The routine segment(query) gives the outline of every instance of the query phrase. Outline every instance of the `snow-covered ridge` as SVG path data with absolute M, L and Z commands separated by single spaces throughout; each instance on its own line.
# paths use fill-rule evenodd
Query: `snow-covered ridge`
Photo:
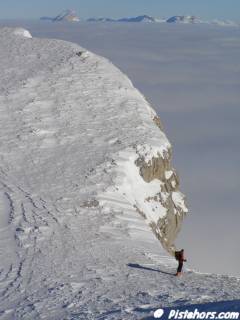
M 80 19 L 77 15 L 75 11 L 67 9 L 62 12 L 55 17 L 41 17 L 40 20 L 48 20 L 54 22 L 59 22 L 63 21 L 74 22 L 84 21 L 91 22 L 109 22 L 132 23 L 160 23 L 183 24 L 205 24 L 223 26 L 236 27 L 240 27 L 239 23 L 233 21 L 216 19 L 211 21 L 204 20 L 192 15 L 178 15 L 172 16 L 168 18 L 158 18 L 151 16 L 145 14 L 133 17 L 114 18 L 108 17 L 93 17 L 86 19 Z
M 146 22 L 159 22 L 158 20 L 151 16 L 147 15 L 140 15 L 142 16 L 131 17 L 115 19 L 111 18 L 102 18 L 104 17 L 96 18 L 90 18 L 86 20 L 89 22 Z
M 171 164 L 171 146 L 162 129 L 160 120 L 152 108 L 124 74 L 107 60 L 71 43 L 55 40 L 31 38 L 26 30 L 5 28 L 0 30 L 0 71 L 1 75 L 0 92 L 0 210 L 0 315 L 7 319 L 71 319 L 75 318 L 136 319 L 138 312 L 136 308 L 145 303 L 155 307 L 159 302 L 160 295 L 164 305 L 177 304 L 181 299 L 190 303 L 222 299 L 233 299 L 239 296 L 239 286 L 235 279 L 222 279 L 216 276 L 196 275 L 190 271 L 188 286 L 173 283 L 175 278 L 170 278 L 175 269 L 175 261 L 161 247 L 159 239 L 165 248 L 170 251 L 187 210 L 183 195 L 178 191 L 179 183 L 177 175 Z M 139 276 L 136 262 L 155 267 L 160 265 L 164 275 L 154 272 L 145 276 Z M 204 282 L 209 289 L 202 289 Z
M 150 23 L 161 23 L 182 24 L 201 24 L 216 25 L 221 26 L 240 27 L 239 23 L 233 22 L 235 21 L 225 20 L 215 20 L 209 21 L 201 19 L 195 16 L 187 15 L 178 15 L 167 18 L 158 18 L 146 15 L 141 15 L 141 16 L 125 18 L 115 19 L 107 17 L 103 18 L 91 18 L 86 20 L 89 22 L 119 22 Z
M 183 200 L 181 205 L 175 200 L 177 192 L 182 199 L 182 195 L 178 190 L 179 181 L 175 171 L 171 166 L 171 146 L 160 126 L 158 117 L 142 95 L 133 87 L 129 79 L 107 61 L 92 54 L 80 48 L 75 48 L 73 44 L 68 46 L 75 49 L 71 54 L 65 54 L 61 46 L 62 42 L 52 42 L 56 47 L 52 51 L 38 48 L 40 40 L 36 39 L 29 42 L 22 42 L 21 38 L 14 40 L 9 44 L 9 39 L 14 36 L 31 35 L 26 31 L 16 28 L 8 37 L 7 46 L 20 41 L 20 48 L 26 48 L 22 53 L 23 57 L 28 56 L 30 50 L 36 53 L 36 61 L 41 61 L 41 55 L 45 56 L 51 53 L 51 61 L 62 59 L 56 64 L 63 68 L 67 74 L 61 79 L 77 77 L 75 82 L 83 81 L 83 75 L 74 72 L 75 62 L 80 71 L 84 67 L 89 69 L 104 70 L 104 80 L 100 76 L 92 79 L 100 89 L 94 104 L 99 103 L 104 107 L 99 116 L 100 120 L 92 129 L 101 132 L 101 142 L 97 147 L 91 144 L 89 150 L 94 153 L 99 149 L 101 155 L 105 147 L 104 155 L 96 159 L 96 166 L 102 168 L 102 175 L 107 171 L 109 177 L 115 177 L 111 183 L 107 182 L 100 189 L 96 188 L 95 192 L 101 194 L 106 200 L 108 191 L 113 189 L 117 190 L 115 197 L 124 197 L 125 201 L 137 212 L 142 214 L 148 224 L 170 253 L 174 247 L 174 241 L 181 225 L 182 220 L 187 211 Z M 48 127 L 45 123 L 45 118 L 31 130 L 34 138 L 39 137 L 40 141 L 46 141 L 47 144 L 54 141 L 53 137 L 57 135 L 59 128 Z M 28 60 L 28 64 L 23 61 L 21 64 L 24 69 L 24 75 L 27 75 L 27 70 L 37 67 L 35 59 Z M 102 130 L 108 127 L 109 120 L 104 118 L 110 110 L 116 120 L 106 132 Z M 85 103 L 85 96 L 78 90 L 74 98 L 81 103 Z M 92 123 L 91 116 L 96 117 L 96 111 L 92 112 L 90 105 L 90 112 L 86 123 Z M 67 96 L 60 93 L 55 99 L 59 100 L 60 96 L 64 102 L 71 93 L 70 89 Z M 37 73 L 41 74 L 41 67 L 44 71 L 43 78 L 48 71 L 48 66 L 41 66 Z M 6 74 L 6 84 L 10 82 L 7 71 L 3 65 L 3 78 Z M 111 158 L 112 165 L 105 168 L 105 158 Z M 17 73 L 22 73 L 18 69 L 15 76 L 12 80 L 14 85 L 19 81 Z M 99 200 L 103 210 L 107 207 L 107 203 Z M 110 95 L 112 102 L 110 106 L 105 94 Z M 63 90 L 70 83 L 62 81 Z M 63 54 L 55 53 L 59 45 Z M 75 104 L 74 100 L 69 98 L 69 104 Z M 110 134 L 111 137 L 109 143 L 105 144 Z M 114 200 L 110 207 L 116 207 Z M 85 155 L 86 164 L 90 161 Z M 8 28 L 1 32 L 7 34 Z M 30 82 L 28 78 L 20 81 Z M 113 100 L 109 91 L 113 92 Z M 92 130 L 93 140 L 96 138 Z M 83 86 L 88 88 L 88 82 Z M 80 114 L 85 112 L 80 108 Z M 37 76 L 32 74 L 33 80 Z M 59 70 L 53 65 L 54 70 Z M 69 130 L 68 125 L 64 130 Z M 124 165 L 121 158 L 125 159 Z M 53 157 L 55 150 L 53 145 Z M 9 59 L 9 55 L 4 58 Z M 14 56 L 12 62 L 14 66 Z M 83 165 L 82 170 L 86 170 Z M 121 210 L 121 205 L 117 210 Z M 169 171 L 173 174 L 168 175 Z M 57 82 L 61 81 L 60 77 Z M 33 81 L 41 81 L 37 79 Z
M 0 269 L 4 279 L 1 293 L 2 309 L 12 306 L 12 299 L 22 301 L 27 282 L 29 295 L 39 289 L 44 278 L 61 279 L 79 270 L 79 259 L 89 261 L 89 254 L 80 248 L 90 241 L 98 245 L 104 242 L 110 237 L 112 242 L 116 241 L 116 234 L 120 233 L 119 241 L 139 239 L 144 235 L 141 241 L 154 240 L 151 228 L 167 250 L 172 249 L 173 243 L 187 209 L 176 199 L 182 197 L 178 190 L 178 179 L 170 164 L 171 146 L 160 126 L 160 121 L 155 112 L 126 76 L 108 61 L 74 44 L 58 40 L 38 39 L 32 38 L 28 30 L 3 28 L 0 32 L 0 70 L 1 74 L 0 95 L 0 152 L 1 156 L 0 177 L 0 199 L 4 213 L 1 227 L 8 230 L 4 235 L 4 242 L 9 244 L 8 255 L 0 242 L 0 253 L 7 255 L 10 259 L 1 259 Z M 178 218 L 171 228 L 166 227 L 172 220 L 173 216 Z M 98 248 L 97 255 L 104 256 L 103 246 Z M 52 275 L 52 260 L 55 266 Z M 46 295 L 40 292 L 41 300 Z M 89 235 L 83 235 L 86 229 Z

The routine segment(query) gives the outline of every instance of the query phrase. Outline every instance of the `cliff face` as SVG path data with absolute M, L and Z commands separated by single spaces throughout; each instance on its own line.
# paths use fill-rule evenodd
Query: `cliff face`
M 184 218 L 188 212 L 185 202 L 185 197 L 179 190 L 179 178 L 176 171 L 171 165 L 172 153 L 171 146 L 164 134 L 162 130 L 162 126 L 159 117 L 155 115 L 152 109 L 149 115 L 155 125 L 159 128 L 159 132 L 154 139 L 146 143 L 135 145 L 130 149 L 121 151 L 114 159 L 115 167 L 111 170 L 115 171 L 116 178 L 114 182 L 115 187 L 110 187 L 104 195 L 100 196 L 100 204 L 104 207 L 109 206 L 116 211 L 120 209 L 118 204 L 112 198 L 113 193 L 117 193 L 119 198 L 122 199 L 122 203 L 129 203 L 146 221 L 161 244 L 168 253 L 174 256 L 175 247 L 174 242 L 180 230 Z M 101 196 L 105 199 L 101 201 Z
M 141 156 L 135 162 L 139 168 L 139 172 L 145 182 L 149 183 L 155 179 L 160 180 L 160 191 L 153 197 L 148 197 L 144 200 L 150 203 L 151 202 L 160 202 L 162 206 L 166 209 L 166 214 L 155 222 L 156 221 L 149 222 L 149 224 L 157 238 L 160 240 L 164 248 L 172 255 L 174 255 L 175 248 L 174 243 L 179 231 L 181 230 L 181 225 L 186 214 L 187 214 L 188 210 L 185 205 L 185 200 L 183 195 L 179 191 L 179 178 L 175 170 L 171 166 L 171 149 L 169 149 L 168 153 L 165 153 L 163 157 L 159 154 L 158 157 L 153 157 L 150 161 L 146 162 Z
M 188 210 L 185 204 L 185 199 L 183 195 L 179 190 L 179 178 L 175 169 L 171 167 L 172 151 L 170 146 L 162 156 L 159 153 L 157 157 L 154 157 L 147 162 L 145 161 L 143 156 L 141 156 L 136 160 L 136 164 L 139 168 L 140 175 L 141 175 L 145 182 L 149 183 L 155 179 L 161 181 L 160 192 L 153 197 L 146 198 L 146 201 L 159 201 L 166 210 L 166 215 L 155 222 L 153 221 L 149 223 L 155 235 L 161 242 L 164 248 L 172 255 L 174 255 L 175 247 L 174 242 L 181 228 L 182 223 L 185 216 L 188 212 Z M 163 128 L 159 117 L 154 116 L 153 121 L 159 128 L 161 131 Z

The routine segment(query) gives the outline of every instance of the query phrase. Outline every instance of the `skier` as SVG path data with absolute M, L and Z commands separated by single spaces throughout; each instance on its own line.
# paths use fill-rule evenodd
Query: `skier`
M 182 274 L 183 261 L 184 262 L 186 262 L 187 261 L 184 256 L 184 249 L 183 249 L 179 251 L 175 251 L 175 257 L 178 262 L 178 266 L 176 276 L 181 276 Z

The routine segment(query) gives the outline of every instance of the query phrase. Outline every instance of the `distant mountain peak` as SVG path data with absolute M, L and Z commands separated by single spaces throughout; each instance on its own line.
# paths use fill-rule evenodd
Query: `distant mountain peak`
M 108 18 L 101 18 L 103 17 L 97 18 L 91 18 L 86 21 L 93 22 L 157 22 L 157 21 L 154 17 L 147 15 L 138 15 L 140 16 L 132 17 L 126 17 L 118 19 Z
M 57 21 L 61 21 L 65 20 L 73 22 L 71 21 L 78 21 L 80 20 L 76 14 L 75 11 L 67 9 L 63 11 L 57 16 L 52 20 Z
M 49 20 L 53 22 L 67 21 L 72 22 L 76 22 L 80 21 L 80 20 L 75 11 L 68 9 L 67 9 L 63 11 L 55 17 L 42 17 L 39 19 L 44 20 Z
M 173 16 L 166 20 L 167 23 L 197 23 L 201 22 L 201 20 L 195 16 Z
M 239 27 L 239 24 L 229 20 L 221 20 L 205 21 L 193 15 L 176 15 L 169 18 L 157 18 L 146 14 L 142 14 L 134 17 L 113 18 L 107 17 L 92 17 L 85 20 L 85 21 L 90 22 L 105 22 L 138 23 L 161 23 L 184 24 L 207 24 L 220 26 Z M 48 20 L 54 22 L 68 21 L 69 22 L 79 22 L 80 20 L 75 11 L 68 9 L 66 9 L 59 14 L 55 17 L 49 17 L 47 16 L 39 18 L 42 20 Z
M 145 15 L 141 15 L 136 17 L 124 18 L 118 19 L 119 22 L 155 22 L 155 18 L 151 17 L 153 16 Z

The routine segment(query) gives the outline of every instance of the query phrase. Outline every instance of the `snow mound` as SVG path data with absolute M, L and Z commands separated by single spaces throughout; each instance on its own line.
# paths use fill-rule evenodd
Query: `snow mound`
M 14 35 L 19 36 L 26 38 L 32 38 L 32 36 L 28 30 L 21 28 L 16 28 L 13 32 Z

